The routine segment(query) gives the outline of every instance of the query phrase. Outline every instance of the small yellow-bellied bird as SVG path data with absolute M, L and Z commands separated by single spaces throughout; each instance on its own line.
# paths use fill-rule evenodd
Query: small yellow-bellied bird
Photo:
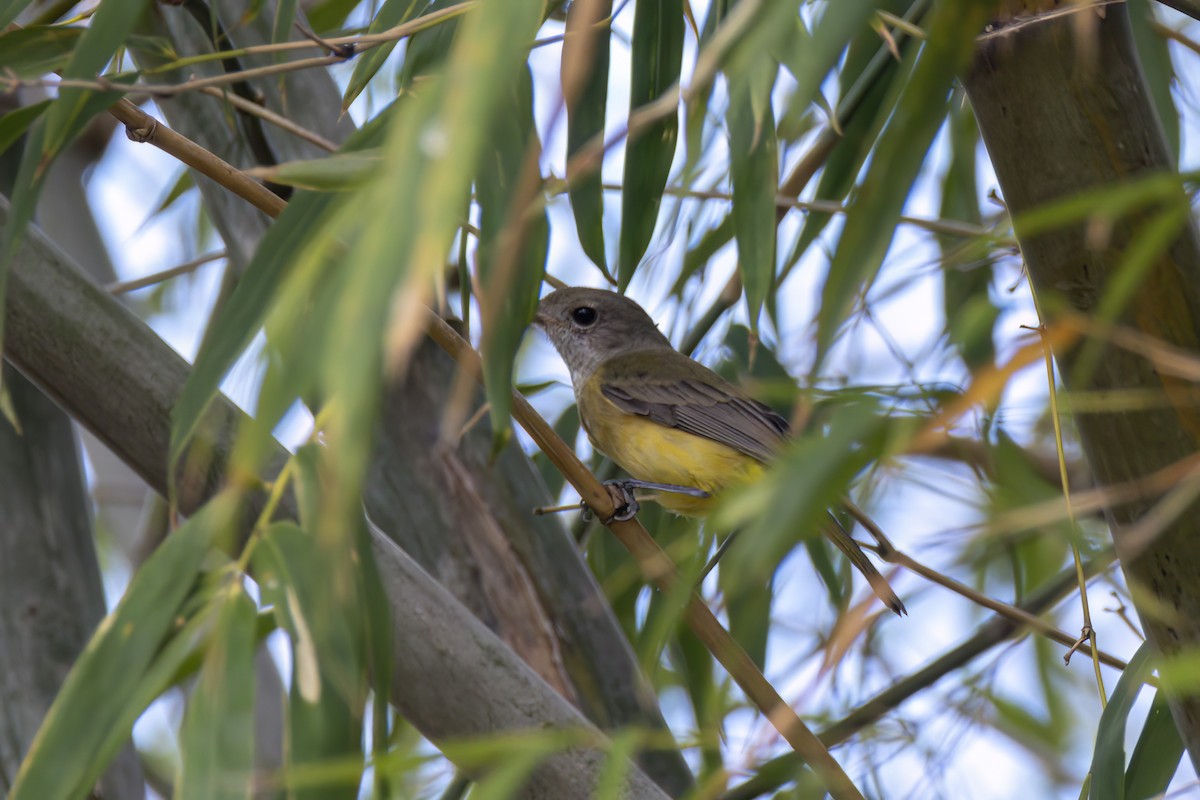
M 534 320 L 547 334 L 569 369 L 582 425 L 593 445 L 633 477 L 632 486 L 662 490 L 654 498 L 674 513 L 702 517 L 715 505 L 714 497 L 724 489 L 756 479 L 789 433 L 786 420 L 701 364 L 676 350 L 638 303 L 612 291 L 586 288 L 564 288 L 547 295 L 540 303 Z M 859 546 L 838 524 L 827 524 L 823 531 L 863 574 L 880 599 L 897 614 L 905 612 L 902 603 Z M 637 509 L 628 490 L 629 508 Z

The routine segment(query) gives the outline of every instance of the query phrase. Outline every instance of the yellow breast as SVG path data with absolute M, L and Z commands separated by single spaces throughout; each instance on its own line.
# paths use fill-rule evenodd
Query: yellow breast
M 636 479 L 697 488 L 714 495 L 731 486 L 751 480 L 761 474 L 763 467 L 757 460 L 721 443 L 654 422 L 647 418 L 622 412 L 600 392 L 600 381 L 593 377 L 577 395 L 581 419 L 593 445 Z M 675 513 L 694 516 L 707 514 L 715 502 L 710 498 L 698 498 L 676 493 L 661 492 L 656 497 L 657 502 Z

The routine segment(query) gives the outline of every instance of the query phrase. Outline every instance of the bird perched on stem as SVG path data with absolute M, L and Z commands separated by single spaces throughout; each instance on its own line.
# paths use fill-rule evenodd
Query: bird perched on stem
M 789 434 L 786 420 L 703 365 L 676 350 L 643 309 L 628 297 L 606 290 L 571 287 L 552 292 L 540 302 L 534 322 L 545 331 L 569 369 L 582 424 L 593 445 L 634 478 L 620 483 L 624 503 L 616 518 L 631 518 L 636 511 L 635 488 L 656 490 L 654 500 L 675 513 L 692 516 L 707 515 L 721 490 L 756 479 Z M 822 530 L 862 573 L 881 600 L 898 615 L 905 611 L 902 603 L 859 546 L 835 521 Z

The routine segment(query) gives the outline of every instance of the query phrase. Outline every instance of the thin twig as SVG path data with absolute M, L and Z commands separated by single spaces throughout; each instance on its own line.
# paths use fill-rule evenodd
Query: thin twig
M 135 141 L 152 144 L 180 161 L 233 192 L 272 217 L 278 216 L 286 206 L 286 202 L 224 160 L 158 121 L 123 98 L 109 108 L 109 113 L 126 126 L 128 137 Z
M 159 272 L 126 281 L 119 281 L 111 283 L 104 288 L 111 294 L 119 295 L 151 286 L 181 275 L 189 273 L 203 265 L 227 257 L 227 250 L 220 250 L 199 257 L 193 260 Z
M 907 216 L 901 216 L 898 222 L 921 228 L 931 232 L 966 238 L 973 238 L 991 235 L 992 231 L 985 227 L 951 220 L 935 219 Z M 777 209 L 797 209 L 813 212 L 833 214 L 845 214 L 849 209 L 843 204 L 830 201 L 803 201 L 792 196 L 781 193 L 776 196 L 775 202 Z M 706 200 L 718 200 L 732 202 L 733 196 L 731 192 L 704 190 L 668 186 L 664 190 L 664 194 L 677 197 Z M 624 187 L 622 183 L 607 182 L 602 184 L 603 189 L 609 191 L 623 191 Z
M 339 149 L 337 144 L 264 106 L 216 87 L 208 87 L 199 90 L 203 93 L 228 102 L 236 109 L 258 117 L 328 152 L 335 152 Z
M 200 63 L 229 58 L 280 53 L 315 48 L 327 50 L 351 46 L 358 52 L 387 43 L 397 41 L 447 21 L 464 13 L 476 5 L 476 0 L 464 2 L 435 11 L 382 32 L 339 37 L 321 38 L 317 41 L 287 41 L 201 54 L 180 59 L 145 70 L 142 74 L 153 74 L 180 69 Z
M 1052 350 L 1046 338 L 1046 327 L 1040 324 L 1036 329 L 1042 340 L 1048 385 L 1050 409 L 1059 464 L 1061 488 L 1072 532 L 1079 530 L 1072 503 L 1057 398 Z M 1107 699 L 1100 662 L 1096 630 L 1092 623 L 1082 559 L 1077 541 L 1072 537 L 1070 543 L 1077 579 L 1083 622 L 1080 640 L 1086 639 L 1090 644 L 1095 676 L 1101 707 L 1106 707 Z M 1064 661 L 1068 664 L 1072 653 L 1079 649 L 1080 643 L 1076 641 L 1064 657 Z

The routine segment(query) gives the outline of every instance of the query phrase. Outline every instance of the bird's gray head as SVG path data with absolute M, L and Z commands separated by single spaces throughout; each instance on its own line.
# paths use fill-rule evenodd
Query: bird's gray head
M 577 386 L 591 375 L 599 364 L 616 355 L 663 347 L 672 348 L 669 340 L 659 331 L 651 317 L 634 301 L 620 294 L 607 290 L 577 287 L 568 287 L 553 292 L 542 299 L 538 307 L 535 321 L 546 333 L 570 370 L 572 380 Z

